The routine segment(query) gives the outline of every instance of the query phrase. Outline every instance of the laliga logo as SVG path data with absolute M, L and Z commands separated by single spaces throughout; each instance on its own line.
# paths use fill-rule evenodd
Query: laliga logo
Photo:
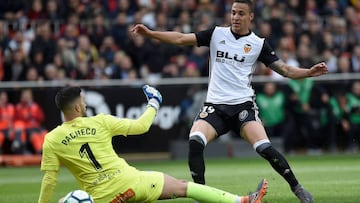
M 103 95 L 97 92 L 91 91 L 84 91 L 85 99 L 88 108 L 87 113 L 88 116 L 92 116 L 99 113 L 112 114 L 108 105 L 105 101 L 105 99 Z M 154 124 L 159 126 L 163 130 L 171 129 L 178 120 L 180 113 L 180 107 L 178 106 L 173 107 L 169 106 L 161 106 L 159 110 L 155 119 Z M 121 118 L 125 118 L 136 119 L 142 115 L 148 105 L 145 103 L 140 106 L 133 106 L 129 107 L 126 111 L 124 105 L 120 104 L 116 104 L 115 109 L 115 116 Z

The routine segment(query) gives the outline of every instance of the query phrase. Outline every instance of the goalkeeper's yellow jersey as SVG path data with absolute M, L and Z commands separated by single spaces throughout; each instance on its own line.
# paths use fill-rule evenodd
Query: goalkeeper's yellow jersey
M 112 141 L 112 137 L 118 135 L 131 135 L 142 134 L 148 131 L 155 117 L 156 113 L 154 108 L 148 107 L 142 116 L 138 120 L 126 119 L 120 119 L 110 115 L 100 114 L 90 117 L 79 117 L 69 122 L 65 122 L 47 134 L 43 146 L 43 153 L 41 165 L 41 170 L 46 171 L 58 171 L 61 163 L 67 167 L 77 180 L 81 188 L 87 191 L 96 199 L 102 199 L 110 195 L 119 193 L 119 185 L 126 184 L 127 179 L 138 172 L 136 169 L 128 165 L 126 161 L 122 158 L 113 150 Z M 117 187 L 114 187 L 114 183 L 117 183 Z

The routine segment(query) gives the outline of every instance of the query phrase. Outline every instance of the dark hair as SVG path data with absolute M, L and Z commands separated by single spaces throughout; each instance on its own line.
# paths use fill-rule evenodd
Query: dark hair
M 66 107 L 70 104 L 76 99 L 80 97 L 81 90 L 80 87 L 74 86 L 67 86 L 69 87 L 65 87 L 58 91 L 58 92 L 55 97 L 55 102 L 58 109 L 62 111 L 66 109 Z
M 254 11 L 254 4 L 252 0 L 234 0 L 233 3 L 243 3 L 248 5 L 250 9 L 251 13 L 252 12 Z

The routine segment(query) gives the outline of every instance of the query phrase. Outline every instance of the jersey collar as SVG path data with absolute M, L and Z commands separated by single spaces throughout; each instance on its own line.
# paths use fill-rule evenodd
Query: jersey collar
M 231 27 L 230 29 L 231 33 L 232 33 L 236 40 L 237 40 L 242 37 L 247 36 L 249 36 L 251 33 L 250 29 L 249 32 L 247 34 L 241 35 L 238 34 L 232 31 Z

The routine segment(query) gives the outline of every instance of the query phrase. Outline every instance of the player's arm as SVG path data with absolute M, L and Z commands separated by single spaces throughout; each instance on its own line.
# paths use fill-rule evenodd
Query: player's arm
M 55 190 L 56 185 L 57 183 L 58 171 L 45 171 L 45 173 L 42 180 L 40 194 L 38 201 L 38 203 L 47 203 L 51 202 L 51 199 Z
M 265 65 L 281 75 L 288 78 L 295 79 L 303 79 L 303 78 L 319 76 L 327 73 L 328 72 L 327 65 L 323 62 L 316 64 L 309 68 L 301 68 L 288 65 L 280 59 L 278 57 L 275 53 L 275 52 L 266 39 L 265 39 L 261 52 L 259 56 L 258 60 L 265 64 Z
M 277 60 L 269 65 L 270 68 L 281 75 L 292 79 L 301 79 L 309 77 L 314 77 L 322 75 L 327 73 L 328 72 L 327 65 L 323 62 L 314 65 L 308 69 L 306 68 L 301 68 L 288 65 L 286 63 L 281 60 Z
M 127 135 L 137 135 L 142 134 L 148 132 L 154 120 L 156 115 L 156 111 L 155 108 L 149 106 L 145 111 L 139 118 L 135 120 L 130 120 L 129 118 L 129 126 L 128 130 Z
M 147 37 L 156 39 L 161 41 L 162 42 L 170 44 L 179 45 L 196 45 L 197 42 L 196 37 L 194 33 L 188 33 L 188 34 L 172 31 L 157 31 L 151 30 L 144 25 L 142 24 L 136 24 L 131 30 L 132 33 L 140 34 Z
M 159 109 L 162 102 L 162 96 L 159 91 L 155 88 L 148 85 L 144 85 L 142 88 L 145 95 L 148 101 L 148 107 L 146 110 L 138 119 L 130 121 L 129 126 L 128 134 L 130 135 L 135 134 L 141 134 L 147 132 L 150 128 L 155 118 L 156 114 Z
M 138 135 L 143 133 L 148 132 L 155 118 L 156 114 L 159 109 L 162 102 L 162 97 L 159 91 L 152 87 L 145 85 L 143 87 L 143 91 L 148 101 L 147 107 L 143 114 L 137 119 L 128 119 L 126 118 L 122 119 L 118 119 L 112 116 L 106 116 L 105 124 L 111 131 L 113 136 L 121 134 L 125 136 L 130 135 Z

